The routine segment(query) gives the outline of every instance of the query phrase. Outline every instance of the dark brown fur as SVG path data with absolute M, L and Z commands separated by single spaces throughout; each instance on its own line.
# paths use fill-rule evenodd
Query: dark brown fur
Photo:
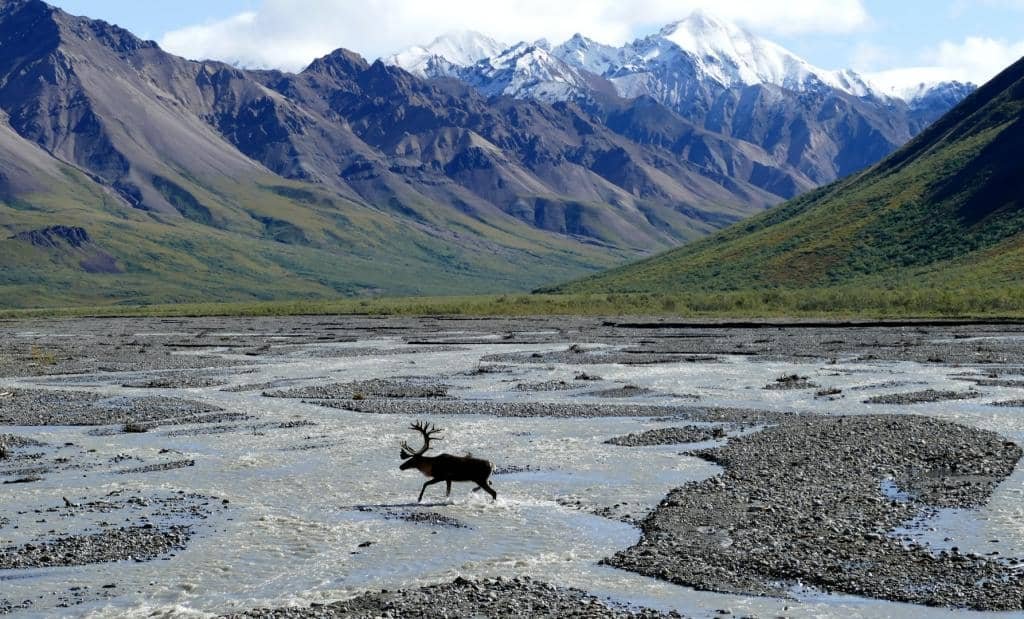
M 401 471 L 415 468 L 429 478 L 423 485 L 417 502 L 421 501 L 427 486 L 442 482 L 446 482 L 446 496 L 450 496 L 452 482 L 475 482 L 477 486 L 490 494 L 496 500 L 496 491 L 490 486 L 488 479 L 492 471 L 492 466 L 489 461 L 469 456 L 455 456 L 445 453 L 435 456 L 423 456 L 429 446 L 432 435 L 440 430 L 418 422 L 411 427 L 424 435 L 424 446 L 418 452 L 414 452 L 404 443 L 400 456 L 404 461 L 400 466 Z

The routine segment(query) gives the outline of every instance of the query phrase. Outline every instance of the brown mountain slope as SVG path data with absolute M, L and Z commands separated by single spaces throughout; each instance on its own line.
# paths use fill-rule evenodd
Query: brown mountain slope
M 559 287 L 563 291 L 665 291 L 791 288 L 860 285 L 896 287 L 937 286 L 954 288 L 1020 284 L 1024 279 L 1024 165 L 1019 153 L 1024 145 L 1024 58 L 972 94 L 899 151 L 869 170 L 812 192 L 694 244 L 636 263 Z

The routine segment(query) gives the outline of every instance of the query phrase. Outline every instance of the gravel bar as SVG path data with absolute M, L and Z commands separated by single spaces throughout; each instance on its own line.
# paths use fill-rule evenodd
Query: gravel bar
M 664 406 L 620 405 L 602 405 L 562 403 L 515 402 L 448 400 L 437 401 L 421 400 L 381 400 L 312 402 L 325 406 L 366 413 L 402 415 L 488 415 L 502 417 L 547 417 L 570 418 L 619 417 L 645 417 L 680 413 L 680 408 Z
M 0 425 L 34 426 L 107 425 L 128 422 L 168 422 L 172 420 L 177 423 L 212 422 L 208 414 L 223 411 L 220 407 L 191 400 L 162 396 L 127 397 L 105 398 L 98 394 L 78 391 L 59 391 L 14 389 L 11 396 L 0 400 Z
M 176 461 L 159 463 L 116 471 L 120 474 L 128 474 L 145 473 L 172 470 L 182 468 L 191 467 L 195 465 L 195 459 L 185 459 Z
M 921 391 L 906 393 L 880 395 L 867 398 L 863 402 L 867 404 L 890 404 L 903 405 L 972 399 L 980 397 L 982 393 L 975 391 L 960 392 L 956 391 L 944 391 L 929 389 Z
M 800 416 L 796 413 L 722 407 L 708 407 L 689 405 L 672 406 L 668 405 L 520 402 L 503 402 L 488 400 L 438 400 L 383 399 L 377 400 L 343 401 L 316 401 L 308 402 L 327 407 L 374 414 L 407 415 L 487 415 L 499 417 L 543 417 L 566 418 L 629 417 L 652 417 L 709 422 L 724 422 L 758 424 L 778 421 Z
M 266 391 L 262 395 L 266 397 L 320 399 L 349 399 L 365 397 L 384 398 L 437 398 L 446 397 L 450 386 L 424 379 L 411 379 L 391 378 L 389 379 L 374 379 L 357 382 L 307 386 L 284 390 Z
M 173 526 L 162 530 L 149 524 L 108 530 L 90 535 L 73 535 L 46 542 L 7 547 L 0 554 L 0 569 L 20 569 L 65 566 L 76 566 L 126 560 L 144 561 L 153 559 L 177 549 L 183 549 L 190 536 L 190 528 L 185 526 Z
M 606 560 L 609 565 L 699 589 L 749 595 L 789 596 L 789 588 L 799 583 L 826 591 L 927 605 L 992 610 L 1024 610 L 1024 570 L 1015 569 L 1017 561 L 945 552 L 935 553 L 919 545 L 906 546 L 888 533 L 930 507 L 978 507 L 988 499 L 995 486 L 1012 472 L 1023 451 L 996 434 L 930 418 L 910 416 L 801 417 L 731 441 L 724 447 L 695 454 L 724 467 L 724 474 L 674 490 L 642 523 L 643 536 L 638 544 Z M 880 483 L 890 479 L 911 498 L 902 502 L 882 496 Z
M 604 398 L 625 398 L 645 396 L 657 393 L 653 390 L 632 385 L 623 386 L 585 393 L 586 396 Z
M 678 613 L 663 613 L 649 609 L 630 608 L 592 596 L 578 589 L 558 587 L 526 577 L 488 579 L 471 581 L 460 577 L 449 583 L 404 590 L 367 593 L 348 600 L 300 608 L 256 609 L 226 617 L 234 619 L 251 618 L 282 619 L 350 617 L 417 617 L 429 619 L 447 619 L 451 617 L 551 617 L 636 618 L 681 617 Z
M 707 441 L 725 437 L 724 429 L 701 426 L 685 426 L 650 430 L 639 433 L 634 433 L 609 439 L 604 443 L 619 446 L 635 447 L 642 446 L 655 446 L 694 443 Z

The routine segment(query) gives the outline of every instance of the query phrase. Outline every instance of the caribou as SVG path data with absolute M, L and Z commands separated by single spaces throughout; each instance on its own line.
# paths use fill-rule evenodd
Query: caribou
M 444 453 L 432 457 L 423 455 L 430 447 L 431 440 L 443 440 L 435 435 L 443 430 L 418 420 L 409 427 L 423 436 L 423 446 L 416 452 L 404 440 L 401 445 L 400 457 L 404 462 L 399 466 L 400 470 L 417 469 L 430 479 L 424 483 L 416 502 L 421 502 L 426 488 L 430 485 L 442 482 L 446 482 L 446 496 L 450 496 L 452 482 L 475 482 L 478 486 L 474 491 L 482 489 L 491 495 L 492 500 L 496 500 L 497 493 L 487 481 L 493 469 L 491 463 L 483 459 L 475 458 L 470 455 L 456 456 Z

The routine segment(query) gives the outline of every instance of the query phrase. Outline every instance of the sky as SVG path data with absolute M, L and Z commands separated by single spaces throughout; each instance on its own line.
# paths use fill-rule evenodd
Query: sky
M 619 44 L 657 31 L 663 25 L 680 19 L 696 8 L 735 21 L 751 31 L 780 44 L 815 65 L 828 69 L 852 68 L 889 87 L 924 81 L 955 80 L 983 83 L 1024 54 L 1024 0 L 588 0 L 282 0 L 146 0 L 50 0 L 69 12 L 113 22 L 144 38 L 155 40 L 167 51 L 193 59 L 216 59 L 248 67 L 300 70 L 313 59 L 341 46 L 356 51 L 372 60 L 415 44 L 425 44 L 446 31 L 474 29 L 507 43 L 546 38 L 554 45 L 578 32 L 604 43 Z

